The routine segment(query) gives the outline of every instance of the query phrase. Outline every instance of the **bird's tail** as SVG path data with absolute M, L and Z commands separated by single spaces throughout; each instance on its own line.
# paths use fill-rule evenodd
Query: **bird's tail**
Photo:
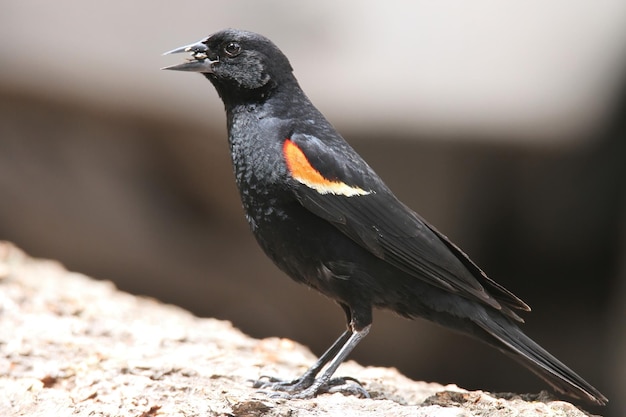
M 522 331 L 518 326 L 506 318 L 496 314 L 489 314 L 485 317 L 475 319 L 476 324 L 498 341 L 492 344 L 509 356 L 519 362 L 544 380 L 557 391 L 573 398 L 589 401 L 594 404 L 605 405 L 609 400 L 595 388 L 526 335 Z

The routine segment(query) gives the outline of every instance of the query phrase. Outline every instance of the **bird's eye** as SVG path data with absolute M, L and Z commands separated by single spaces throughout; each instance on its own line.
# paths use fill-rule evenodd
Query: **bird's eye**
M 241 51 L 241 47 L 239 43 L 235 42 L 229 42 L 224 45 L 223 49 L 226 54 L 230 57 L 234 57 L 238 55 Z

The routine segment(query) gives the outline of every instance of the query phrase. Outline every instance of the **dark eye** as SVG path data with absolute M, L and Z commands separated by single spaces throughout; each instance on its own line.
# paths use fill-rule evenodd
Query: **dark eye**
M 230 57 L 233 57 L 238 55 L 241 51 L 241 47 L 239 43 L 235 42 L 229 42 L 224 45 L 223 49 L 226 54 Z

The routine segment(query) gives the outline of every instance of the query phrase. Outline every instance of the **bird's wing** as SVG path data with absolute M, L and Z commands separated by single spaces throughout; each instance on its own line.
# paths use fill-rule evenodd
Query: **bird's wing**
M 397 199 L 375 173 L 345 141 L 333 142 L 332 148 L 315 136 L 303 134 L 294 134 L 283 144 L 283 152 L 289 173 L 295 181 L 294 191 L 297 199 L 307 209 L 328 221 L 374 255 L 407 273 L 438 287 L 501 309 L 517 320 L 521 320 L 510 308 L 529 310 L 528 306 L 516 296 L 489 278 L 451 241 Z

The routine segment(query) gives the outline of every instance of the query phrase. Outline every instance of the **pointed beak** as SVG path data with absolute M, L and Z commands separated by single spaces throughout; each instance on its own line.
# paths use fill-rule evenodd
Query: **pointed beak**
M 213 73 L 212 65 L 218 61 L 211 61 L 207 56 L 208 48 L 205 43 L 206 39 L 189 45 L 180 47 L 164 53 L 163 55 L 167 55 L 186 52 L 190 53 L 191 57 L 187 62 L 161 68 L 163 70 L 171 70 L 206 73 Z

